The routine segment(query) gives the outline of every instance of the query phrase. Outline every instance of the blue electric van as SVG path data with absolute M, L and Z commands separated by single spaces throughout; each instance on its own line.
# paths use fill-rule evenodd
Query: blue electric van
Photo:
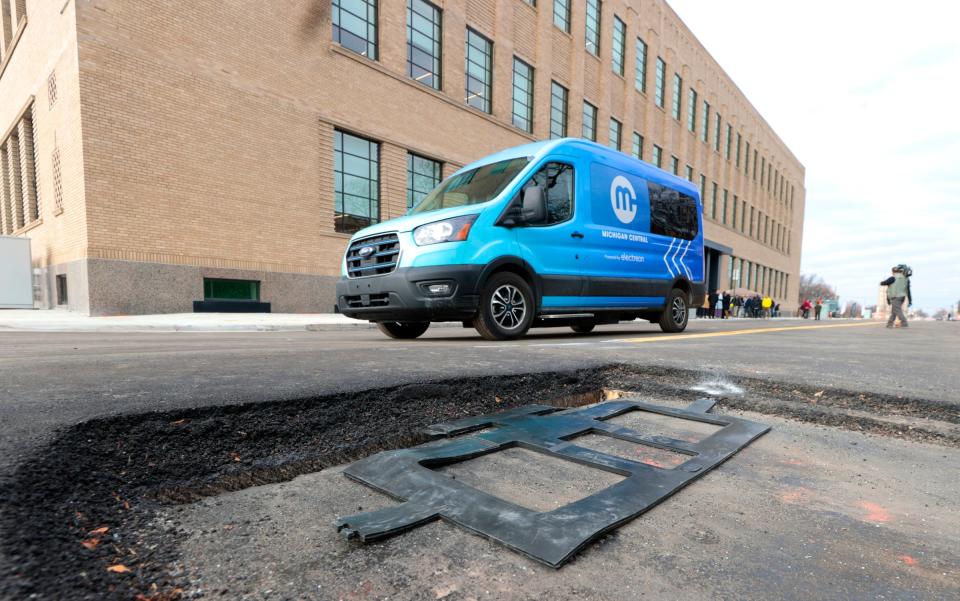
M 699 191 L 692 183 L 607 147 L 581 139 L 559 139 L 510 148 L 466 166 L 444 181 L 405 216 L 367 227 L 352 236 L 342 263 L 342 276 L 337 285 L 337 310 L 347 316 L 372 321 L 390 338 L 416 338 L 425 332 L 431 322 L 460 321 L 491 341 L 522 337 L 531 327 L 567 326 L 583 334 L 598 325 L 637 319 L 658 323 L 665 332 L 681 332 L 687 325 L 689 307 L 701 306 L 705 294 L 702 207 Z

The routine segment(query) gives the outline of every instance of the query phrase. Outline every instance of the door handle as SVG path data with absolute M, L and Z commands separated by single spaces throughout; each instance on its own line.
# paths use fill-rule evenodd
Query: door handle
M 571 238 L 583 239 L 585 235 L 579 232 L 575 231 L 571 233 Z

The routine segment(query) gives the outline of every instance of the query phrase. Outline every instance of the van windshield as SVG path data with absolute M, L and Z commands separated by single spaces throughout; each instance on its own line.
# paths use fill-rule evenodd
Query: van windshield
M 496 197 L 516 176 L 529 163 L 529 158 L 523 157 L 497 162 L 455 175 L 436 188 L 409 212 L 412 214 L 422 213 L 440 209 L 484 203 Z

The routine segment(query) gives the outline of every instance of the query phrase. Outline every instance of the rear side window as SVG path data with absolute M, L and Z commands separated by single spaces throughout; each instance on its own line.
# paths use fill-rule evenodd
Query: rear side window
M 694 239 L 698 232 L 698 215 L 696 202 L 693 197 L 668 187 L 648 181 L 648 186 L 650 213 L 650 232 L 655 234 L 690 240 Z
M 574 169 L 572 165 L 556 162 L 550 162 L 540 169 L 528 182 L 524 187 L 532 185 L 540 186 L 544 190 L 546 209 L 546 219 L 540 223 L 528 223 L 528 225 L 549 225 L 566 221 L 572 217 L 574 204 Z

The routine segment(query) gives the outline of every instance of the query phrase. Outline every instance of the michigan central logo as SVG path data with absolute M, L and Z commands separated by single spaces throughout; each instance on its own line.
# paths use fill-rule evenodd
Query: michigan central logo
M 622 175 L 618 175 L 612 181 L 610 190 L 611 204 L 614 212 L 619 221 L 625 224 L 631 223 L 637 215 L 637 198 L 633 187 L 629 180 Z

